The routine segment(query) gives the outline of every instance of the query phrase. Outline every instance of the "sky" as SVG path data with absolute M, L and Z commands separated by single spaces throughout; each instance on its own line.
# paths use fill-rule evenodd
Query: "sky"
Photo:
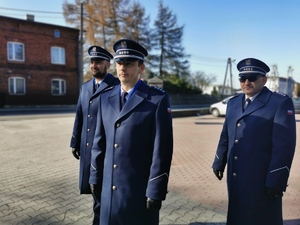
M 230 83 L 230 71 L 227 67 L 227 61 L 230 57 L 232 61 L 232 80 L 234 89 L 239 87 L 238 78 L 238 73 L 236 66 L 239 61 L 245 58 L 256 58 L 265 62 L 271 69 L 269 76 L 273 73 L 274 64 L 277 66 L 279 77 L 288 77 L 288 67 L 292 66 L 292 76 L 296 82 L 300 82 L 300 0 L 253 0 L 249 1 L 233 0 L 163 0 L 163 4 L 168 7 L 177 18 L 177 26 L 184 26 L 182 44 L 185 49 L 185 53 L 189 55 L 190 68 L 191 72 L 201 71 L 210 76 L 215 76 L 217 79 L 215 84 L 223 84 L 227 72 L 226 85 Z M 62 8 L 63 0 L 0 0 L 0 15 L 17 18 L 25 19 L 27 13 L 35 15 L 35 21 L 40 22 L 65 26 L 69 26 L 65 21 L 62 12 Z M 146 15 L 150 16 L 152 26 L 157 16 L 159 0 L 134 0 L 140 2 L 145 7 Z M 71 4 L 74 0 L 68 0 Z

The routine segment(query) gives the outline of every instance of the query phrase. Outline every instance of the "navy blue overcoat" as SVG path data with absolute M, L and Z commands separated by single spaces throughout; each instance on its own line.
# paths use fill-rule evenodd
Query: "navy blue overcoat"
M 91 153 L 91 151 L 94 135 L 96 123 L 99 101 L 98 96 L 107 88 L 119 84 L 119 79 L 110 74 L 107 74 L 101 83 L 100 87 L 94 92 L 94 79 L 92 79 L 83 84 L 80 93 L 76 109 L 76 113 L 70 147 L 75 148 L 80 148 L 80 158 L 79 181 L 79 188 L 81 194 L 91 194 L 89 183 Z
M 223 171 L 227 163 L 227 180 L 229 200 L 227 223 L 229 225 L 282 225 L 282 197 L 272 200 L 267 196 L 266 187 L 284 191 L 286 190 L 289 175 L 296 144 L 296 130 L 294 110 L 294 106 L 292 100 L 287 96 L 272 92 L 266 86 L 243 113 L 244 94 L 239 95 L 231 99 L 228 103 L 225 121 L 213 165 L 214 169 Z
M 151 211 L 146 208 L 146 197 L 158 200 L 164 200 L 167 193 L 167 187 L 173 149 L 173 138 L 172 119 L 171 115 L 168 95 L 162 90 L 146 85 L 143 81 L 141 83 L 126 103 L 122 110 L 120 110 L 120 86 L 116 86 L 113 90 L 101 94 L 100 99 L 101 104 L 98 113 L 97 125 L 92 153 L 90 183 L 95 184 L 101 183 L 102 173 L 103 173 L 103 182 L 101 200 L 101 206 L 100 225 L 158 225 L 159 221 L 159 210 Z

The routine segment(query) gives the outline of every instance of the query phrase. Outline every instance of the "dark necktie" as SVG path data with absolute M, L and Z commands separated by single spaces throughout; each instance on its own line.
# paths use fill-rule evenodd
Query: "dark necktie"
M 121 108 L 123 108 L 123 107 L 126 102 L 126 96 L 129 94 L 126 92 L 122 92 L 121 97 Z
M 246 102 L 244 107 L 244 111 L 248 108 L 251 103 L 251 101 L 248 97 L 246 100 Z
M 95 93 L 97 89 L 98 89 L 100 85 L 101 84 L 97 83 L 95 85 L 95 91 L 94 91 Z

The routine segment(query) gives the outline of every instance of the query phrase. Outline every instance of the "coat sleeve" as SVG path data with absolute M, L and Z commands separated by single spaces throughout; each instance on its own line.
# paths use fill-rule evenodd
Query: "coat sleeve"
M 146 194 L 147 197 L 157 200 L 165 200 L 166 196 L 172 157 L 173 151 L 173 137 L 172 118 L 170 110 L 169 98 L 167 94 L 165 94 L 162 99 L 159 103 L 155 116 L 155 124 L 153 133 L 154 143 L 154 147 L 153 151 L 152 162 L 150 170 L 150 174 L 147 187 Z
M 76 111 L 74 123 L 72 135 L 70 143 L 70 147 L 73 148 L 80 148 L 81 141 L 81 137 L 83 122 L 83 116 L 82 109 L 81 98 L 83 93 L 81 89 L 81 91 L 78 100 L 76 108 Z
M 293 103 L 290 98 L 286 98 L 283 102 L 278 108 L 274 118 L 273 128 L 272 135 L 273 133 L 272 148 L 272 153 L 271 160 L 269 165 L 267 177 L 266 182 L 266 186 L 274 189 L 279 190 L 285 191 L 287 184 L 292 162 L 294 156 L 296 141 L 296 131 L 295 112 Z
M 105 153 L 106 143 L 105 133 L 103 127 L 102 119 L 101 106 L 101 97 L 99 98 L 100 102 L 97 114 L 97 120 L 95 133 L 94 137 L 93 144 L 91 151 L 91 159 L 90 172 L 89 183 L 92 184 L 102 184 L 103 174 L 103 169 Z
M 217 149 L 212 167 L 212 168 L 220 171 L 224 171 L 227 163 L 228 144 L 228 134 L 227 123 L 227 119 L 225 119 L 221 133 Z

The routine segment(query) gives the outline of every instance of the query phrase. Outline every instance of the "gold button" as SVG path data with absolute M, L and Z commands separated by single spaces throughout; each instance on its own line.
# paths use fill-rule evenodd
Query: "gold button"
M 114 169 L 117 169 L 118 167 L 115 163 L 113 166 Z
M 118 144 L 114 144 L 114 148 L 118 148 L 119 147 Z
M 116 186 L 112 186 L 112 190 L 115 190 L 113 191 L 117 190 L 117 187 Z

